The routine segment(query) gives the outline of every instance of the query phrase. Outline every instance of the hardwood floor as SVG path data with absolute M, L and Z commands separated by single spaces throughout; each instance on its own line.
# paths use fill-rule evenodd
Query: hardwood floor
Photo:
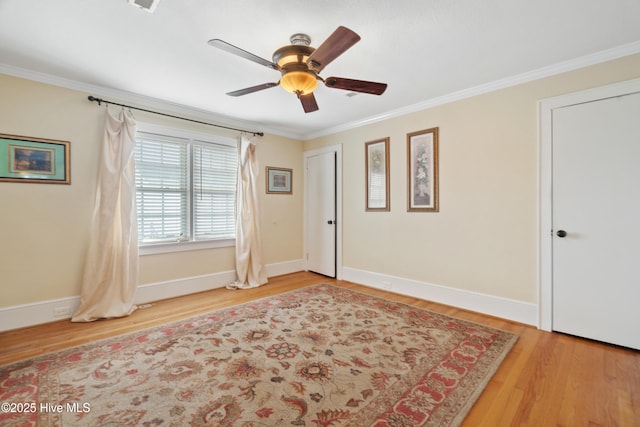
M 541 331 L 534 327 L 342 281 L 337 281 L 311 273 L 301 272 L 271 279 L 268 285 L 256 289 L 235 291 L 220 289 L 157 302 L 150 307 L 138 310 L 126 318 L 86 323 L 57 322 L 0 333 L 0 366 L 53 351 L 174 321 L 210 311 L 318 283 L 332 283 L 336 285 L 509 331 L 519 335 L 519 339 L 464 421 L 463 426 L 543 426 L 640 426 L 640 352 L 560 334 Z

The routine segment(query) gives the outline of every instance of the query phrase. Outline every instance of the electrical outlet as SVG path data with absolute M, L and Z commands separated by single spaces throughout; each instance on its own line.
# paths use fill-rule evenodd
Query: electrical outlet
M 71 314 L 71 310 L 70 307 L 66 306 L 62 306 L 60 307 L 56 307 L 53 309 L 53 313 L 54 317 L 59 317 L 68 316 L 68 318 Z

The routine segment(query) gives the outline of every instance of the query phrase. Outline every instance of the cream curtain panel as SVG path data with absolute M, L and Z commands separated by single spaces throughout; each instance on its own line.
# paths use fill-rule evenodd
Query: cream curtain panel
M 80 306 L 72 318 L 73 322 L 88 322 L 103 318 L 121 317 L 131 314 L 135 309 L 134 301 L 138 278 L 138 250 L 134 154 L 136 125 L 134 118 L 130 111 L 121 110 L 118 117 L 114 117 L 107 107 L 105 111 L 105 125 L 101 163 L 99 167 L 98 185 L 93 214 L 92 233 L 83 276 Z
M 227 287 L 234 289 L 245 289 L 258 287 L 268 282 L 262 259 L 262 249 L 259 225 L 258 180 L 259 172 L 259 165 L 256 154 L 256 140 L 245 135 L 241 135 L 238 142 L 239 155 L 236 200 L 236 265 L 237 281 Z

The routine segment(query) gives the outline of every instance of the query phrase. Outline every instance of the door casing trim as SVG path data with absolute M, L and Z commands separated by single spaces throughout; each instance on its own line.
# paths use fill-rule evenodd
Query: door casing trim
M 337 144 L 330 146 L 304 151 L 303 155 L 304 175 L 305 179 L 304 192 L 304 204 L 303 213 L 304 217 L 303 226 L 303 241 L 304 239 L 303 247 L 305 263 L 306 265 L 307 243 L 307 229 L 308 225 L 307 210 L 307 201 L 310 196 L 307 187 L 307 160 L 311 157 L 331 153 L 335 153 L 336 159 L 336 183 L 336 254 L 336 279 L 341 280 L 343 276 L 342 252 L 343 238 L 343 229 L 342 225 L 343 221 L 342 210 L 343 210 L 342 201 L 342 144 Z
M 538 243 L 538 296 L 539 300 L 538 309 L 538 328 L 547 331 L 552 331 L 553 325 L 552 311 L 553 307 L 552 293 L 553 287 L 553 254 L 552 187 L 553 181 L 552 160 L 553 110 L 574 105 L 640 92 L 640 78 L 545 99 L 538 101 L 539 143 L 539 175 L 538 192 L 539 198 Z

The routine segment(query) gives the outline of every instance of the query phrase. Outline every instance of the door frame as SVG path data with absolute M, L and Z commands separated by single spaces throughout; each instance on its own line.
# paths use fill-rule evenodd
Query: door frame
M 552 198 L 553 172 L 552 168 L 553 110 L 566 107 L 634 93 L 640 92 L 640 78 L 580 91 L 538 101 L 539 113 L 539 133 L 540 149 L 539 154 L 540 172 L 538 194 L 539 192 L 539 219 L 538 223 L 539 243 L 539 251 L 538 328 L 547 331 L 552 331 L 553 325 L 553 297 L 553 243 Z
M 342 241 L 343 230 L 342 223 L 343 223 L 342 210 L 342 144 L 335 145 L 304 151 L 303 155 L 304 173 L 305 178 L 303 212 L 304 219 L 303 224 L 303 246 L 305 265 L 305 270 L 307 266 L 306 262 L 307 245 L 308 213 L 307 201 L 310 197 L 307 185 L 307 160 L 311 157 L 324 154 L 335 153 L 336 164 L 335 165 L 336 207 L 335 225 L 336 235 L 335 261 L 336 271 L 336 279 L 341 280 L 343 275 L 342 256 Z

